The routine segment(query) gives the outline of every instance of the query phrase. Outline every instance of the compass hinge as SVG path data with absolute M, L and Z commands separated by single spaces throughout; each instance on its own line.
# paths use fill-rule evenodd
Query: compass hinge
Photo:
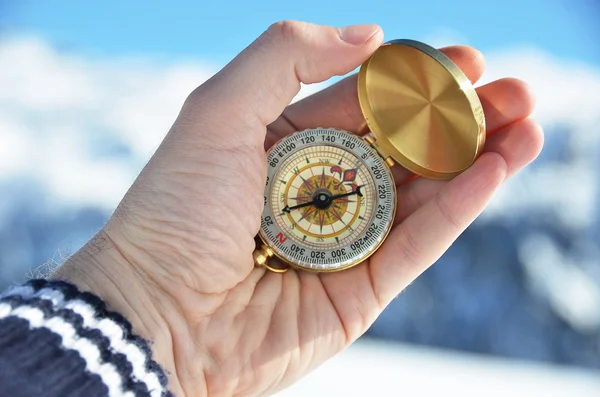
M 384 153 L 382 150 L 378 144 L 377 146 L 376 140 L 371 134 L 364 136 L 364 140 L 378 153 L 380 157 L 382 157 L 389 167 L 393 167 L 395 163 L 391 156 Z

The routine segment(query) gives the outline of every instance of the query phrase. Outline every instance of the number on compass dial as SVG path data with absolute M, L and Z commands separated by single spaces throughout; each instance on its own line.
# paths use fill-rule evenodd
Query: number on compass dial
M 394 214 L 395 192 L 390 172 L 384 162 L 366 142 L 345 132 L 329 129 L 305 130 L 279 142 L 269 153 L 269 175 L 265 192 L 265 208 L 263 215 L 260 236 L 275 251 L 276 255 L 293 265 L 314 270 L 338 270 L 355 264 L 371 254 L 387 234 Z

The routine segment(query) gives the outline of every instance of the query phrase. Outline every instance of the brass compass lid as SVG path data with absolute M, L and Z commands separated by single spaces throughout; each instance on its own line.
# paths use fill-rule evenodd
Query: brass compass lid
M 359 101 L 368 126 L 376 139 L 375 145 L 382 155 L 388 156 L 412 172 L 429 178 L 444 179 L 452 178 L 470 166 L 482 150 L 485 140 L 485 121 L 482 106 L 470 81 L 458 67 L 443 53 L 425 44 L 411 40 L 394 40 L 383 45 L 361 66 L 358 82 Z

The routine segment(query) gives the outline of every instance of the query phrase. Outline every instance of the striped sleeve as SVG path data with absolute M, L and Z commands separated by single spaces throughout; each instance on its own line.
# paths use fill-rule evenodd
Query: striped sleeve
M 0 296 L 0 395 L 21 396 L 112 396 L 136 397 L 141 396 L 160 397 L 171 396 L 166 387 L 167 381 L 163 371 L 152 359 L 148 344 L 142 339 L 134 335 L 130 324 L 120 315 L 106 310 L 105 304 L 96 296 L 86 292 L 82 293 L 73 285 L 59 281 L 34 280 L 14 288 Z

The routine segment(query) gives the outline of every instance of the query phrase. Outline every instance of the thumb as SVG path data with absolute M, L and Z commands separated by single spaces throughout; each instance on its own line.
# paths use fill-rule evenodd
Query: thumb
M 383 42 L 383 32 L 378 25 L 356 25 L 339 28 L 329 27 L 294 21 L 284 21 L 273 25 L 223 69 L 191 94 L 188 108 L 196 114 L 202 113 L 202 109 L 212 109 L 212 116 L 225 117 L 230 125 L 233 117 L 243 117 L 244 123 L 254 125 L 258 123 L 264 127 L 273 122 L 282 112 L 300 90 L 300 83 L 308 84 L 322 82 L 336 75 L 343 75 L 353 70 L 366 60 Z M 264 140 L 264 134 L 253 139 Z

